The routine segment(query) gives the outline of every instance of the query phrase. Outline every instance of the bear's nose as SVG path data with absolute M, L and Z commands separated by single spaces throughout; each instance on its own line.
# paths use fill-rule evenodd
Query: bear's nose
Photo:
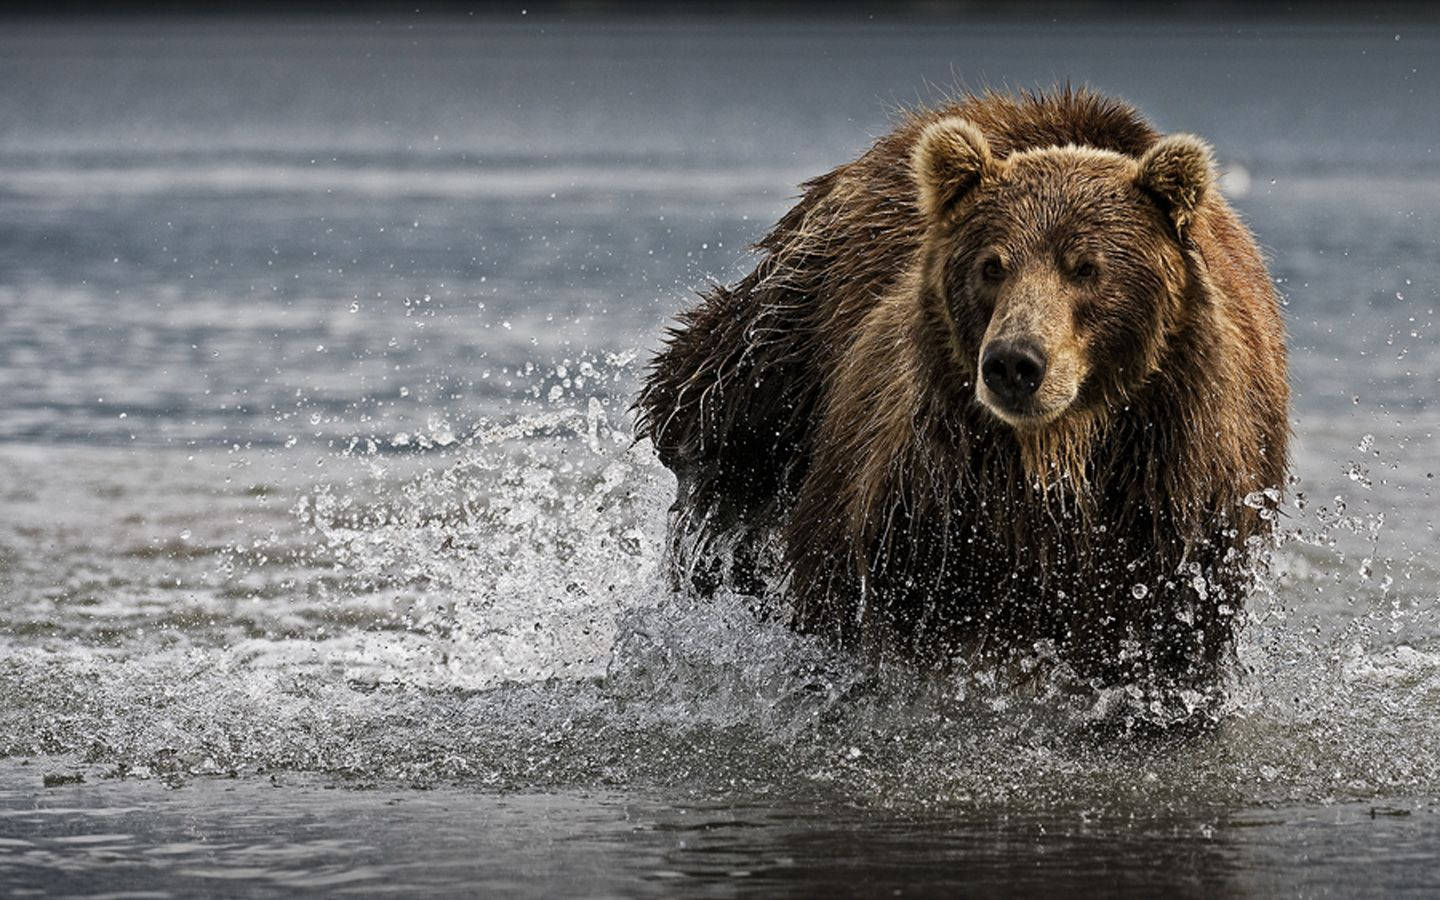
M 981 374 L 987 387 L 1002 401 L 1009 404 L 1017 403 L 1034 394 L 1043 380 L 1047 367 L 1047 359 L 1043 352 L 1030 341 L 994 341 L 983 351 L 981 363 Z

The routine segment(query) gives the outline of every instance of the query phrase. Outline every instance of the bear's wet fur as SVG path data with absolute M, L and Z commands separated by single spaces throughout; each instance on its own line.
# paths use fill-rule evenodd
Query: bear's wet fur
M 671 543 L 677 569 L 704 590 L 723 580 L 714 558 L 737 557 L 732 573 L 768 568 L 794 626 L 879 655 L 936 664 L 1041 654 L 1092 683 L 1206 688 L 1233 649 L 1237 623 L 1270 536 L 1287 467 L 1288 395 L 1284 333 L 1277 299 L 1256 243 L 1216 188 L 1209 148 L 1193 136 L 1159 134 L 1128 105 L 1085 90 L 966 96 L 940 109 L 912 112 L 864 155 L 805 184 L 802 198 L 759 243 L 760 264 L 734 286 L 716 286 L 673 327 L 638 400 L 640 430 L 679 479 Z

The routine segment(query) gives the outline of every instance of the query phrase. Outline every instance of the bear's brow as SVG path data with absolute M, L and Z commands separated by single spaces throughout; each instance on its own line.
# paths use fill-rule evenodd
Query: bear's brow
M 1030 203 L 1017 215 L 1001 216 L 979 225 L 987 247 L 992 246 L 1004 256 L 1015 257 L 1047 247 L 1063 253 L 1102 254 L 1118 242 L 1133 239 L 1143 220 L 1125 207 L 1106 204 L 1078 204 L 1071 202 L 1041 202 Z M 999 205 L 996 211 L 1002 211 L 1006 207 Z

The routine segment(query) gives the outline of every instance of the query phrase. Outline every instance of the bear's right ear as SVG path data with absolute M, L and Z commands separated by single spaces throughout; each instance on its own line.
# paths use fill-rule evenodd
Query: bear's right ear
M 1156 142 L 1138 159 L 1138 185 L 1157 199 L 1172 221 L 1178 234 L 1184 235 L 1208 193 L 1213 189 L 1214 173 L 1213 154 L 1208 144 L 1193 135 L 1175 133 Z
M 929 220 L 937 220 L 978 185 L 984 177 L 994 172 L 996 164 L 984 134 L 970 121 L 956 116 L 934 121 L 922 131 L 913 151 L 911 164 L 918 191 L 919 208 Z

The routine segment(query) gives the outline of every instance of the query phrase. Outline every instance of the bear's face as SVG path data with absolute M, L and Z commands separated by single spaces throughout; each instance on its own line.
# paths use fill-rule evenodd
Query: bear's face
M 956 363 L 974 386 L 975 398 L 1002 421 L 1017 428 L 1038 429 L 1069 414 L 1119 402 L 1162 364 L 1166 341 L 1183 316 L 1189 278 L 1181 242 L 1210 181 L 1209 149 L 1195 139 L 1180 135 L 1160 141 L 1140 160 L 1107 151 L 1070 146 L 1028 151 L 996 160 L 978 129 L 962 119 L 944 119 L 927 127 L 916 146 L 914 164 L 921 207 L 927 221 L 923 276 L 927 301 L 935 306 Z

